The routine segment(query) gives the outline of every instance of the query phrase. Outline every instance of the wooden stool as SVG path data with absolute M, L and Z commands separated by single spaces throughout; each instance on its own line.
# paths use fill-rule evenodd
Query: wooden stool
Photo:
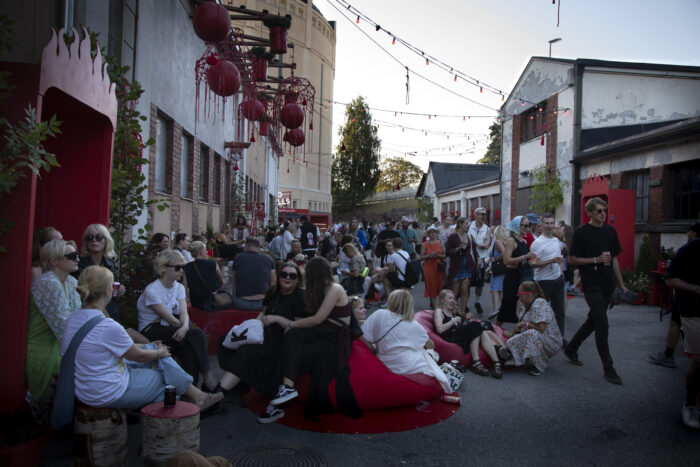
M 122 466 L 127 464 L 128 450 L 127 446 L 128 430 L 125 410 L 113 408 L 96 408 L 76 403 L 74 419 L 75 459 L 76 466 Z
M 157 466 L 164 465 L 174 455 L 183 450 L 190 450 L 198 452 L 200 443 L 200 424 L 199 408 L 194 404 L 178 401 L 174 408 L 164 408 L 163 402 L 153 403 L 142 408 L 142 441 L 141 458 L 146 466 Z

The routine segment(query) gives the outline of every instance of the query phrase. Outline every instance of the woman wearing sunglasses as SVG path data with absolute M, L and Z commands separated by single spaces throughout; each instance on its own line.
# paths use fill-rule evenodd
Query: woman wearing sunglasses
M 514 334 L 506 343 L 506 347 L 499 349 L 499 355 L 506 361 L 506 365 L 522 366 L 529 363 L 531 365 L 530 374 L 534 376 L 540 376 L 549 365 L 550 358 L 556 354 L 562 348 L 563 342 L 553 311 L 544 297 L 544 293 L 537 283 L 530 281 L 525 281 L 518 288 L 518 311 L 519 321 L 515 327 Z
M 72 312 L 80 307 L 81 303 L 80 297 L 76 291 L 77 281 L 70 274 L 78 269 L 78 257 L 75 241 L 51 240 L 41 247 L 41 257 L 47 268 L 31 285 L 27 346 L 26 368 L 28 387 L 32 402 L 37 407 L 49 407 L 52 401 L 56 376 L 60 366 L 59 342 L 66 321 Z M 51 414 L 50 411 L 41 413 Z
M 518 298 L 517 293 L 519 285 L 524 281 L 533 279 L 534 275 L 531 267 L 528 262 L 537 256 L 530 252 L 526 242 L 523 237 L 530 225 L 527 216 L 515 216 L 508 226 L 509 236 L 506 242 L 503 254 L 503 261 L 507 268 L 503 283 L 502 301 L 497 316 L 496 324 L 500 326 L 504 322 L 517 322 L 516 307 Z M 493 312 L 488 318 L 491 319 L 495 316 Z
M 265 324 L 263 344 L 259 345 L 254 344 L 244 345 L 236 350 L 230 350 L 223 346 L 224 335 L 219 339 L 218 358 L 220 367 L 225 370 L 219 384 L 222 390 L 230 392 L 241 380 L 262 394 L 275 395 L 281 376 L 281 354 L 285 328 L 278 322 L 270 322 L 269 317 L 278 317 L 285 322 L 305 315 L 302 274 L 298 266 L 293 263 L 283 263 L 277 270 L 277 280 L 275 285 L 269 288 L 263 300 L 264 310 L 256 317 Z M 257 418 L 260 423 L 271 423 L 285 415 L 283 409 L 269 406 L 267 410 Z
M 178 281 L 182 278 L 185 261 L 183 256 L 175 250 L 167 249 L 161 251 L 154 261 L 154 271 L 159 277 L 148 285 L 137 302 L 139 332 L 152 341 L 161 341 L 171 349 L 171 353 L 176 357 L 185 371 L 192 376 L 196 385 L 200 372 L 204 378 L 204 386 L 211 391 L 216 385 L 216 381 L 210 371 L 207 349 L 207 339 L 201 328 L 190 329 L 185 287 Z

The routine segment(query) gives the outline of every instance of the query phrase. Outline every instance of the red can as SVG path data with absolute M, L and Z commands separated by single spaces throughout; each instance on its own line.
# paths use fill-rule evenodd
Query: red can
M 114 282 L 113 284 L 113 288 L 112 297 L 117 297 L 120 287 L 120 283 L 118 282 Z
M 441 396 L 441 400 L 446 403 L 451 404 L 457 405 L 461 405 L 461 398 L 457 392 L 453 392 L 455 393 L 448 394 L 444 394 Z

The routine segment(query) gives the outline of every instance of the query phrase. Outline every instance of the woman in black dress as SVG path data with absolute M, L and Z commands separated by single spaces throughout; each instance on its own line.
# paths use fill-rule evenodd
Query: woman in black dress
M 526 242 L 522 236 L 526 231 L 529 226 L 529 220 L 524 216 L 516 216 L 510 223 L 508 227 L 510 235 L 506 241 L 505 250 L 503 254 L 503 261 L 507 268 L 505 275 L 503 286 L 503 297 L 498 315 L 496 324 L 500 326 L 504 322 L 510 322 L 514 323 L 518 322 L 516 311 L 516 307 L 518 300 L 517 294 L 520 283 L 526 280 L 532 280 L 532 269 L 528 262 L 534 258 L 536 258 L 536 254 L 530 252 Z
M 264 339 L 261 345 L 254 344 L 244 345 L 236 350 L 227 349 L 222 344 L 225 334 L 219 339 L 218 354 L 219 366 L 226 371 L 222 376 L 219 385 L 225 392 L 233 389 L 239 382 L 243 381 L 262 394 L 274 395 L 278 388 L 279 382 L 282 376 L 281 367 L 281 354 L 284 332 L 283 327 L 275 322 L 264 327 Z M 264 311 L 259 314 L 257 318 L 262 320 L 264 316 L 280 316 L 292 321 L 297 317 L 305 316 L 305 306 L 302 287 L 303 287 L 302 276 L 298 266 L 292 263 L 284 263 L 277 271 L 277 283 L 269 289 L 263 301 Z M 272 419 L 260 418 L 263 423 L 276 421 Z

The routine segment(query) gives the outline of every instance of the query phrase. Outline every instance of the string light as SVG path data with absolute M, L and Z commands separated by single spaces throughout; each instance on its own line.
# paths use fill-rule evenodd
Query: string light
M 457 82 L 457 75 L 455 75 L 454 78 L 454 82 Z
M 356 20 L 356 24 L 359 24 L 360 22 L 360 16 L 358 15 Z
M 395 36 L 392 40 L 392 45 L 395 45 Z

